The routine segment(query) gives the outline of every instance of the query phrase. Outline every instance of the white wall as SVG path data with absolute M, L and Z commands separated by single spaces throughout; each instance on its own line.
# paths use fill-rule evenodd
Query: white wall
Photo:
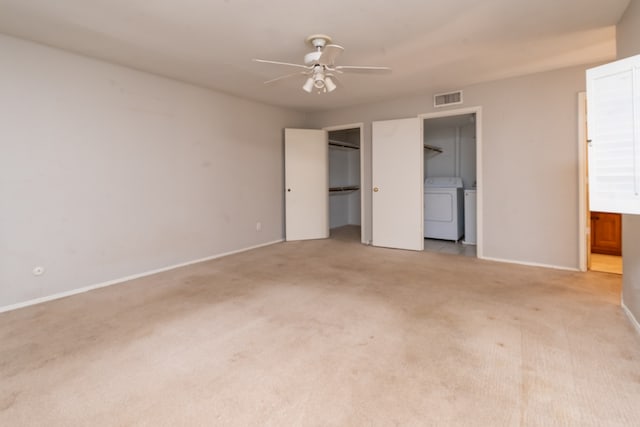
M 47 296 L 283 238 L 283 177 L 282 128 L 304 126 L 305 115 L 264 105 L 0 35 L 0 145 L 0 307 Z M 32 273 L 34 266 L 44 266 L 45 274 L 36 278 Z M 256 232 L 256 221 L 262 222 L 262 232 Z
M 358 190 L 348 194 L 348 224 L 355 225 L 361 225 L 361 192 Z M 348 182 L 353 184 L 360 185 L 360 150 L 352 150 L 348 153 L 349 161 L 349 169 L 348 171 L 349 175 Z
M 349 164 L 350 164 L 348 156 L 350 149 L 340 148 L 329 146 L 329 187 L 336 187 L 345 186 L 350 184 Z M 331 193 L 329 197 L 330 219 L 330 228 L 335 228 L 349 224 L 349 198 L 347 193 Z
M 477 176 L 476 173 L 476 135 L 475 137 L 476 128 L 475 124 L 469 124 L 460 128 L 460 148 L 461 152 L 460 159 L 461 164 L 460 165 L 461 174 L 465 188 L 472 188 L 476 187 Z
M 447 89 L 464 89 L 465 101 L 463 107 L 482 106 L 484 195 L 483 227 L 484 231 L 484 257 L 578 269 L 578 159 L 576 147 L 577 135 L 577 93 L 585 88 L 585 66 L 565 69 L 460 88 L 442 88 Z M 353 122 L 365 122 L 365 142 L 364 147 L 365 165 L 371 165 L 371 121 L 378 120 L 413 117 L 419 114 L 433 112 L 432 94 L 427 93 L 374 104 L 320 113 L 309 116 L 313 128 Z M 365 239 L 369 240 L 371 235 L 371 170 L 364 170 L 365 220 Z
M 621 19 L 616 28 L 617 56 L 620 59 L 640 54 L 640 0 L 630 0 L 630 4 Z
M 636 322 L 640 322 L 640 215 L 624 215 L 622 227 L 623 239 L 623 298 L 625 305 L 630 311 L 636 320 Z M 631 0 L 629 7 L 623 16 L 617 28 L 617 53 L 619 59 L 640 54 L 640 0 Z
M 462 177 L 465 189 L 475 187 L 476 177 L 476 151 L 475 124 L 468 124 L 463 126 L 439 127 L 424 130 L 424 143 L 442 149 L 441 153 L 430 150 L 424 150 L 424 177 L 436 177 L 457 176 Z
M 443 152 L 435 152 L 431 150 L 424 150 L 424 177 L 433 177 L 456 176 L 456 160 L 457 156 L 456 147 L 456 137 L 457 133 L 455 127 L 443 127 L 445 128 L 425 129 L 424 138 L 424 143 L 432 146 L 441 148 Z

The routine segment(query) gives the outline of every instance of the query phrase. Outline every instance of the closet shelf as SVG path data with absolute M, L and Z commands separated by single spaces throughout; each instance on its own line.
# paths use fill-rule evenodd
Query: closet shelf
M 424 144 L 424 148 L 430 151 L 432 151 L 438 153 L 442 153 L 443 151 L 443 149 L 439 147 L 433 146 L 428 144 Z
M 360 189 L 360 187 L 356 185 L 351 185 L 353 186 L 332 187 L 329 188 L 329 192 L 332 193 L 346 193 L 356 191 Z
M 361 148 L 357 145 L 343 141 L 329 139 L 328 141 L 330 146 L 342 148 L 354 149 L 355 150 Z

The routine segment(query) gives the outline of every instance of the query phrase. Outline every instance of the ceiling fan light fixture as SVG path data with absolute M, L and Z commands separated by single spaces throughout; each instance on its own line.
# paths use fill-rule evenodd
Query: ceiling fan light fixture
M 313 82 L 314 87 L 318 89 L 322 89 L 325 88 L 325 77 L 323 73 L 322 72 L 318 72 L 313 76 L 314 84 Z
M 336 89 L 336 85 L 331 78 L 332 77 L 327 76 L 326 78 L 325 76 L 324 83 L 326 88 L 328 92 L 331 92 L 335 90 Z
M 314 85 L 314 81 L 313 77 L 309 77 L 306 81 L 302 88 L 302 89 L 308 93 L 311 93 L 313 89 Z

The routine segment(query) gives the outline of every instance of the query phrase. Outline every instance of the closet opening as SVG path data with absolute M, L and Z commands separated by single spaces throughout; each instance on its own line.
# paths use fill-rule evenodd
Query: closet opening
M 362 212 L 361 169 L 362 155 L 361 151 L 362 139 L 362 124 L 333 127 L 328 129 L 329 159 L 329 214 L 330 238 L 350 241 L 361 242 L 362 238 Z
M 476 246 L 477 242 L 477 133 L 478 125 L 476 112 L 457 114 L 453 111 L 451 115 L 438 117 L 424 118 L 422 122 L 424 150 L 424 250 L 473 257 L 477 256 Z

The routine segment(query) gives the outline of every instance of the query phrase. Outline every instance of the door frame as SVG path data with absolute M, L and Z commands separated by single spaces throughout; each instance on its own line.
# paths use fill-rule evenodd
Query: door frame
M 590 225 L 587 220 L 589 215 L 587 167 L 587 137 L 587 127 L 586 92 L 583 91 L 578 93 L 578 158 L 578 238 L 579 260 L 579 270 L 583 272 L 587 272 L 590 266 L 589 257 L 590 253 L 589 249 L 590 243 Z
M 475 106 L 465 108 L 453 109 L 436 112 L 420 114 L 417 116 L 420 120 L 420 130 L 422 141 L 424 141 L 424 120 L 438 118 L 471 114 L 475 114 L 476 123 L 476 194 L 477 198 L 476 213 L 476 230 L 477 234 L 476 251 L 476 257 L 480 259 L 484 258 L 483 206 L 484 191 L 482 161 L 482 106 Z
M 341 130 L 358 128 L 360 135 L 360 146 L 359 150 L 360 164 L 360 218 L 361 223 L 360 225 L 361 243 L 365 244 L 369 243 L 365 239 L 364 225 L 365 223 L 364 196 L 364 127 L 364 123 L 360 122 L 361 123 L 355 123 L 325 127 L 321 129 L 328 132 Z

